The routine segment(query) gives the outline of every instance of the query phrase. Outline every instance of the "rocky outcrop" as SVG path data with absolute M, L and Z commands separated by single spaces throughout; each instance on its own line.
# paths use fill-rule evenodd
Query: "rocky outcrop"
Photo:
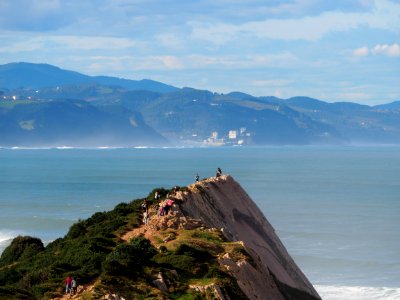
M 251 264 L 247 261 L 236 261 L 227 255 L 221 257 L 219 261 L 222 266 L 236 278 L 239 286 L 245 295 L 250 299 L 322 299 L 288 253 L 284 246 L 276 234 L 273 228 L 256 205 L 236 181 L 230 175 L 225 175 L 218 178 L 211 178 L 191 185 L 187 191 L 178 193 L 177 197 L 181 199 L 180 207 L 184 215 L 197 219 L 201 219 L 206 226 L 212 228 L 220 228 L 228 240 L 242 242 L 251 259 Z

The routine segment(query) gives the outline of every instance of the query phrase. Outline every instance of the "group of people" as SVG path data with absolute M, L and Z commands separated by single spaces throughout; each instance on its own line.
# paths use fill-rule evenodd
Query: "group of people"
M 163 216 L 168 215 L 175 201 L 173 196 L 167 194 L 165 200 L 158 203 L 154 206 L 155 214 L 155 215 L 159 216 Z M 141 208 L 143 212 L 143 223 L 148 226 L 150 218 L 149 209 L 149 204 L 148 200 L 145 199 L 142 204 Z M 161 195 L 157 190 L 154 195 L 154 200 L 156 201 L 160 199 L 161 199 Z M 216 171 L 216 178 L 222 176 L 222 171 L 220 167 L 218 167 Z M 195 179 L 196 182 L 199 182 L 200 178 L 199 174 L 196 174 Z M 173 191 L 174 194 L 179 188 L 174 186 Z
M 167 197 L 167 199 L 166 200 L 161 202 L 155 206 L 155 211 L 157 216 L 163 216 L 168 215 L 175 201 L 173 197 Z
M 163 216 L 168 215 L 175 201 L 173 196 L 167 194 L 165 200 L 160 202 L 155 205 L 155 214 L 158 216 Z M 65 291 L 66 294 L 75 295 L 77 292 L 77 284 L 76 280 L 72 277 L 68 276 L 65 281 L 66 286 Z M 147 225 L 149 224 L 149 207 L 150 203 L 146 200 L 144 200 L 140 208 L 143 210 L 143 223 Z M 156 190 L 154 197 L 155 201 L 161 199 L 161 194 Z M 218 167 L 216 171 L 216 179 L 222 175 L 222 170 Z M 199 182 L 200 178 L 197 173 L 195 177 L 196 182 Z M 173 191 L 176 192 L 178 188 L 174 187 Z
M 155 205 L 154 208 L 155 215 L 159 216 L 163 216 L 168 215 L 175 201 L 173 196 L 167 195 L 166 199 Z M 146 200 L 144 200 L 141 206 L 141 208 L 143 212 L 143 223 L 148 226 L 150 218 L 149 207 L 149 202 Z M 155 200 L 157 200 L 161 198 L 157 191 L 155 195 Z
M 215 177 L 217 178 L 221 176 L 222 176 L 222 171 L 220 167 L 218 167 L 216 171 L 216 175 Z M 198 172 L 195 177 L 195 181 L 198 182 L 199 182 L 200 178 Z
M 65 291 L 66 294 L 75 295 L 77 292 L 77 283 L 75 279 L 73 277 L 69 276 L 68 276 L 65 281 L 66 286 Z

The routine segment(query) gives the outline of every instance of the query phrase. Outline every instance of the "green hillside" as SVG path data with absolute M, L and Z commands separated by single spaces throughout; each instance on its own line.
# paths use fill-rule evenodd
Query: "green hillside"
M 112 211 L 96 213 L 86 220 L 82 220 L 74 224 L 65 236 L 52 242 L 45 247 L 39 239 L 31 237 L 18 237 L 13 240 L 10 246 L 5 249 L 0 259 L 0 299 L 49 299 L 62 297 L 64 293 L 64 279 L 69 275 L 77 279 L 79 286 L 78 293 L 79 299 L 99 299 L 108 293 L 117 294 L 127 299 L 213 299 L 212 287 L 217 284 L 226 295 L 230 295 L 232 299 L 245 299 L 235 280 L 221 268 L 217 261 L 218 256 L 228 253 L 235 259 L 248 260 L 251 264 L 251 259 L 240 243 L 227 242 L 220 231 L 199 227 L 191 229 L 185 229 L 167 226 L 162 230 L 155 231 L 150 240 L 145 238 L 140 234 L 128 240 L 123 238 L 126 233 L 143 227 L 141 220 L 143 198 L 131 202 L 118 204 Z M 156 203 L 153 199 L 156 191 L 163 197 L 156 202 L 164 200 L 165 195 L 173 191 L 158 189 L 152 191 L 147 198 L 151 210 Z M 161 275 L 167 289 L 161 288 L 155 283 Z M 164 218 L 174 221 L 173 216 Z

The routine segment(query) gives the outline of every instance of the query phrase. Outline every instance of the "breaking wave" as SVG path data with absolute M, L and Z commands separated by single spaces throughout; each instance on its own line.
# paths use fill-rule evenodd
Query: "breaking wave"
M 11 243 L 12 239 L 16 237 L 19 233 L 12 231 L 3 230 L 1 231 L 0 232 L 0 255 L 7 246 Z
M 352 300 L 400 300 L 400 288 L 386 287 L 376 287 L 354 286 L 337 286 L 316 285 L 314 286 L 323 300 L 341 300 L 345 299 Z

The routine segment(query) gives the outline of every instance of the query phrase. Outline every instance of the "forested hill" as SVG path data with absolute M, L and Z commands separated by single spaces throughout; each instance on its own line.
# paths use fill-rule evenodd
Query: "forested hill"
M 16 89 L 20 88 L 31 89 L 37 89 L 51 87 L 70 85 L 75 85 L 96 84 L 108 86 L 116 86 L 132 90 L 150 90 L 162 93 L 169 92 L 177 90 L 177 88 L 163 83 L 147 79 L 137 80 L 132 80 L 107 76 L 89 76 L 77 72 L 66 70 L 47 64 L 35 64 L 22 62 L 20 63 L 13 63 L 2 65 L 0 65 L 0 89 Z

